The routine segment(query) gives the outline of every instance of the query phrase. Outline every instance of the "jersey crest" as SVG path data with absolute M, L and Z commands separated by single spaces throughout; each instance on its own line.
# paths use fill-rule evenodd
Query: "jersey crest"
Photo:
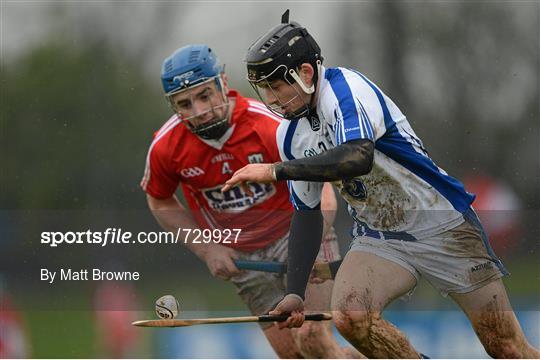
M 362 200 L 366 198 L 367 196 L 367 190 L 363 182 L 359 179 L 352 179 L 348 180 L 343 180 L 342 183 L 343 189 L 352 197 L 358 200 Z
M 311 115 L 309 119 L 310 124 L 313 131 L 319 131 L 321 127 L 321 123 L 318 116 L 315 114 L 316 115 Z

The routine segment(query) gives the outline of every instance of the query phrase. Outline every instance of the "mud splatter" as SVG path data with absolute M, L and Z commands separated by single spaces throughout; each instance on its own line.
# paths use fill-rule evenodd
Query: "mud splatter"
M 412 347 L 403 333 L 390 323 L 382 319 L 380 304 L 375 304 L 373 294 L 370 288 L 368 287 L 361 290 L 352 289 L 342 300 L 338 305 L 338 310 L 341 310 L 340 321 L 340 330 L 343 334 L 357 349 L 370 358 L 413 358 L 418 357 L 418 353 Z M 368 279 L 369 275 L 370 268 L 368 269 Z
M 370 357 L 379 358 L 419 358 L 418 354 L 411 345 L 409 341 L 403 333 L 390 323 L 380 318 L 377 318 L 372 322 L 368 336 L 370 347 Z
M 489 258 L 480 233 L 480 232 L 466 221 L 457 227 L 449 231 L 450 239 L 443 241 L 441 245 L 449 252 L 457 256 L 480 258 Z
M 471 316 L 475 324 L 475 331 L 484 346 L 487 353 L 494 358 L 522 358 L 523 354 L 520 350 L 520 339 L 517 335 L 520 331 L 512 312 L 507 309 L 503 309 L 496 295 L 493 295 L 492 299 L 485 305 L 478 310 L 473 312 Z
M 406 210 L 409 210 L 411 201 L 406 192 L 398 182 L 383 171 L 380 166 L 375 165 L 369 174 L 356 178 L 363 182 L 366 189 L 366 197 L 362 198 L 351 196 L 344 188 L 343 184 L 336 184 L 343 198 L 352 206 L 358 210 L 371 226 L 378 230 L 391 231 L 398 231 L 402 225 L 407 222 L 406 215 Z

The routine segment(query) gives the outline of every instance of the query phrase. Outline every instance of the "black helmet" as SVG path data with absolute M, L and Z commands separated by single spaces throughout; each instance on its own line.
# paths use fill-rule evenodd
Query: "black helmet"
M 302 63 L 310 63 L 315 70 L 314 85 L 318 79 L 318 68 L 323 60 L 319 46 L 306 29 L 296 22 L 289 22 L 289 9 L 282 16 L 282 23 L 274 27 L 251 45 L 245 57 L 248 73 L 248 80 L 262 99 L 262 97 L 255 85 L 260 85 L 261 81 L 285 80 L 291 85 L 297 82 L 307 94 L 313 93 L 314 88 L 306 88 L 298 76 L 297 69 Z M 296 119 L 308 115 L 312 108 L 307 103 L 306 108 L 284 117 L 291 119 Z M 269 106 L 269 110 L 276 111 Z

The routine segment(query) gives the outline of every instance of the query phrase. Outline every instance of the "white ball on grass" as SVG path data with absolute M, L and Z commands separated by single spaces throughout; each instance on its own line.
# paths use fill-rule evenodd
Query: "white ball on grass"
M 171 295 L 165 295 L 156 300 L 155 305 L 155 311 L 158 316 L 162 319 L 174 319 L 179 313 L 180 309 L 179 304 L 175 297 Z

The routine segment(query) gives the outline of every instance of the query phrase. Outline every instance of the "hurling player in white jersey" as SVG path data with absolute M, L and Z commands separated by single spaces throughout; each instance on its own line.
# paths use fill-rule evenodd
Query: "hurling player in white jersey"
M 227 183 L 229 187 L 247 181 L 266 182 L 276 180 L 287 180 L 295 210 L 291 224 L 289 247 L 289 266 L 287 294 L 272 313 L 292 314 L 283 326 L 298 326 L 302 324 L 304 291 L 318 248 L 321 230 L 320 196 L 323 182 L 332 180 L 348 204 L 349 212 L 354 221 L 352 244 L 336 277 L 331 306 L 337 328 L 348 341 L 369 358 L 413 358 L 422 356 L 412 346 L 402 332 L 381 317 L 382 310 L 395 299 L 411 292 L 421 277 L 425 278 L 444 296 L 449 295 L 465 312 L 487 352 L 493 357 L 540 358 L 540 353 L 528 343 L 512 309 L 501 279 L 507 272 L 490 247 L 487 237 L 471 205 L 475 196 L 467 193 L 462 184 L 435 165 L 399 108 L 372 82 L 359 72 L 343 68 L 323 68 L 320 48 L 305 28 L 295 22 L 289 23 L 287 10 L 281 24 L 271 29 L 251 46 L 246 56 L 248 79 L 268 108 L 291 121 L 280 125 L 277 136 L 282 162 L 271 164 L 251 164 L 237 171 Z

